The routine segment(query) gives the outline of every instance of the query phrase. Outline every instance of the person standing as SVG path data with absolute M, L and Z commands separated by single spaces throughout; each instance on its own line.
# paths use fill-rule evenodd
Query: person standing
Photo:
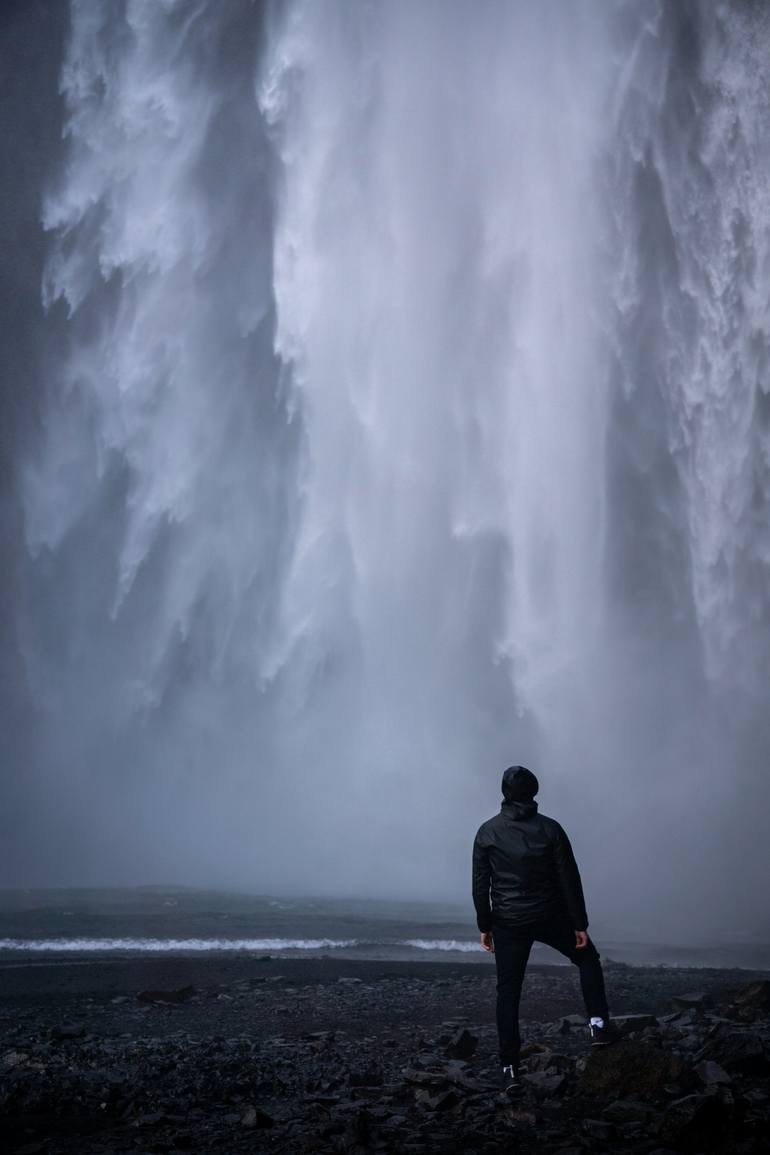
M 472 894 L 482 947 L 495 955 L 497 982 L 496 1016 L 503 1087 L 508 1092 L 521 1088 L 519 1068 L 520 1040 L 518 1017 L 521 989 L 532 944 L 537 940 L 557 950 L 578 966 L 592 1046 L 606 1046 L 617 1037 L 610 1020 L 599 953 L 587 933 L 588 921 L 580 876 L 569 839 L 559 823 L 539 812 L 534 797 L 540 788 L 536 776 L 524 766 L 510 766 L 502 776 L 503 801 L 499 813 L 480 826 L 474 839 L 472 862 Z

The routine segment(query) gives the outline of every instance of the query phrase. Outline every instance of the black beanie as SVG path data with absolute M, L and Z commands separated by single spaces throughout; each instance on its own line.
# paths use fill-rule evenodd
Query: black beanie
M 539 790 L 538 778 L 525 766 L 511 766 L 505 770 L 502 780 L 502 792 L 506 801 L 514 801 L 527 802 L 532 800 Z

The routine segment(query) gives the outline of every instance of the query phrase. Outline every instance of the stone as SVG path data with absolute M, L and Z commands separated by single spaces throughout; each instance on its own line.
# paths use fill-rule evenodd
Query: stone
M 569 1014 L 561 1019 L 557 1029 L 560 1034 L 569 1034 L 573 1028 L 586 1029 L 587 1025 L 585 1017 L 578 1014 Z
M 612 1022 L 621 1034 L 628 1035 L 642 1030 L 646 1028 L 658 1026 L 658 1020 L 653 1014 L 628 1014 L 613 1017 Z
M 770 1072 L 770 1061 L 761 1035 L 755 1031 L 737 1028 L 733 1025 L 719 1024 L 713 1031 L 698 1056 L 699 1059 L 711 1059 L 720 1064 L 725 1070 L 748 1075 L 762 1076 Z
M 722 1142 L 728 1129 L 731 1111 L 728 1105 L 714 1095 L 691 1094 L 672 1102 L 667 1108 L 660 1123 L 659 1132 L 662 1138 L 689 1152 L 722 1151 Z
M 706 1007 L 710 1000 L 706 991 L 697 991 L 681 994 L 673 997 L 672 1000 L 675 1006 L 685 1009 L 701 1009 Z
M 566 1080 L 564 1075 L 558 1073 L 550 1074 L 543 1072 L 534 1072 L 534 1073 L 522 1075 L 522 1079 L 538 1093 L 550 1095 L 557 1094 L 564 1087 Z
M 57 1040 L 68 1040 L 82 1038 L 85 1034 L 85 1029 L 82 1025 L 74 1023 L 64 1023 L 51 1029 L 50 1034 L 51 1038 Z
M 770 1011 L 770 980 L 760 980 L 748 984 L 738 991 L 733 1000 L 736 1005 L 763 1011 Z
M 458 1104 L 459 1100 L 457 1093 L 450 1089 L 439 1092 L 433 1095 L 426 1089 L 418 1089 L 415 1094 L 415 1100 L 419 1103 L 434 1111 L 443 1111 L 451 1109 Z
M 274 1120 L 270 1115 L 259 1108 L 254 1106 L 248 1106 L 240 1118 L 241 1125 L 248 1127 L 268 1128 L 274 1126 Z
M 667 1084 L 676 1082 L 682 1074 L 684 1067 L 683 1061 L 676 1055 L 655 1047 L 647 1043 L 630 1039 L 622 1039 L 610 1047 L 593 1050 L 585 1059 L 579 1077 L 579 1090 L 584 1093 L 617 1098 L 635 1094 L 646 1094 L 660 1090 Z
M 718 1084 L 728 1084 L 732 1081 L 730 1075 L 717 1063 L 712 1060 L 703 1060 L 695 1066 L 695 1070 L 702 1083 L 707 1086 Z
M 434 1072 L 419 1070 L 412 1068 L 403 1068 L 402 1073 L 404 1080 L 413 1084 L 435 1086 L 441 1086 L 447 1081 L 444 1072 Z
M 615 1123 L 621 1123 L 643 1121 L 648 1118 L 652 1110 L 649 1105 L 638 1100 L 629 1098 L 616 1100 L 603 1109 L 603 1115 Z
M 142 991 L 137 994 L 137 1000 L 143 1003 L 154 1004 L 152 1003 L 179 1004 L 186 1002 L 196 994 L 196 987 L 189 985 L 184 987 L 172 990 L 146 990 Z
M 475 1053 L 478 1043 L 478 1038 L 465 1028 L 460 1028 L 452 1038 L 445 1050 L 446 1057 L 454 1059 L 468 1059 Z
M 3 1056 L 2 1063 L 5 1070 L 10 1070 L 27 1062 L 29 1058 L 29 1054 L 24 1052 L 10 1051 Z
M 602 1120 L 587 1118 L 582 1121 L 582 1130 L 592 1138 L 600 1140 L 607 1140 L 611 1137 L 613 1128 L 609 1122 Z

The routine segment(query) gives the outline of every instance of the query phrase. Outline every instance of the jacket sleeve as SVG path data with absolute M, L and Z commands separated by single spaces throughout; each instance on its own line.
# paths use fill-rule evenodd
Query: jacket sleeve
M 490 893 L 491 873 L 489 861 L 488 850 L 483 844 L 478 831 L 474 840 L 472 866 L 472 893 L 479 931 L 485 933 L 492 930 L 490 900 Z
M 580 875 L 569 840 L 564 830 L 558 824 L 555 846 L 555 864 L 561 892 L 574 929 L 584 931 L 589 927 Z

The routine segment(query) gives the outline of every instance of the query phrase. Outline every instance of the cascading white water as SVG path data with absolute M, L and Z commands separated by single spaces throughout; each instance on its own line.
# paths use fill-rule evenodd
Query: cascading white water
M 494 811 L 502 767 L 523 760 L 542 774 L 542 807 L 578 821 L 575 843 L 606 909 L 651 908 L 670 889 L 671 853 L 686 810 L 715 848 L 733 817 L 726 751 L 766 751 L 756 700 L 768 671 L 767 214 L 767 101 L 761 65 L 769 21 L 760 10 L 616 3 L 286 3 L 262 18 L 249 3 L 75 0 L 63 78 L 69 157 L 46 200 L 44 222 L 53 238 L 43 295 L 53 313 L 66 303 L 68 340 L 51 375 L 41 446 L 23 470 L 30 587 L 24 651 L 42 721 L 40 774 L 59 825 L 50 858 L 74 834 L 115 881 L 164 876 L 275 887 L 465 894 L 473 825 Z M 683 887 L 697 895 L 699 863 L 679 858 Z M 614 814 L 595 841 L 597 806 Z M 692 790 L 705 774 L 713 797 Z

